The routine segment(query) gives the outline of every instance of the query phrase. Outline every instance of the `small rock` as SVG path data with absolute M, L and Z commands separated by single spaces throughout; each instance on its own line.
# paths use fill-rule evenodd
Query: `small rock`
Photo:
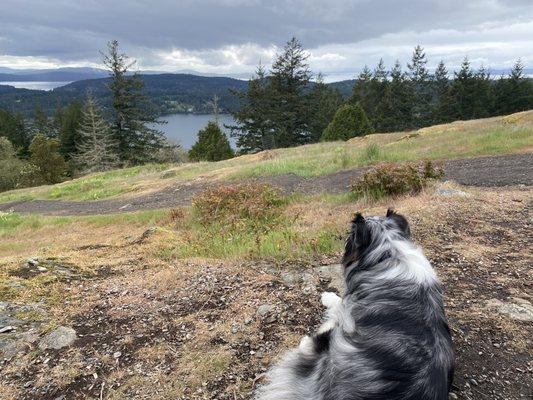
M 249 325 L 252 321 L 252 318 L 248 317 L 246 319 L 245 317 L 244 323 L 245 325 Z
M 496 309 L 502 314 L 504 314 L 514 319 L 528 322 L 533 321 L 533 307 L 531 303 L 527 300 L 514 297 L 510 299 L 514 302 L 506 303 L 501 301 L 497 299 L 491 299 L 487 301 L 487 307 L 491 308 Z
M 449 395 L 449 399 L 452 400 L 458 399 L 458 396 L 454 393 L 450 393 Z
M 269 304 L 264 304 L 260 306 L 259 306 L 257 310 L 257 314 L 260 316 L 264 316 L 270 312 L 272 310 L 273 306 Z
M 28 266 L 37 266 L 39 263 L 38 259 L 36 258 L 29 258 L 27 261 Z
M 281 274 L 281 279 L 285 284 L 289 285 L 293 285 L 297 283 L 299 279 L 298 275 L 294 273 L 288 272 Z
M 69 327 L 60 326 L 54 330 L 43 337 L 39 342 L 38 346 L 41 350 L 50 349 L 55 349 L 57 350 L 70 345 L 76 340 L 76 331 Z
M 437 194 L 441 196 L 456 196 L 465 197 L 470 196 L 466 192 L 454 189 L 442 188 L 437 188 L 435 192 Z
M 123 354 L 119 351 L 113 353 L 113 358 L 117 359 Z
M 0 328 L 0 333 L 5 333 L 10 332 L 16 330 L 16 327 L 10 325 L 8 326 L 7 326 Z
M 231 333 L 234 334 L 238 333 L 239 330 L 237 325 L 233 325 L 231 329 Z

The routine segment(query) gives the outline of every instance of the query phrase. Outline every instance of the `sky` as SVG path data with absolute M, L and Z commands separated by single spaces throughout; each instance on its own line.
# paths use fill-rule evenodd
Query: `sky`
M 405 66 L 415 45 L 422 44 L 429 60 L 428 67 L 434 67 L 442 58 L 450 70 L 456 69 L 466 55 L 475 67 L 483 65 L 492 69 L 509 69 L 519 56 L 527 67 L 533 67 L 533 0 L 286 0 L 145 0 L 1 0 L 0 5 L 0 67 L 19 68 L 48 68 L 80 66 L 101 67 L 101 51 L 110 39 L 117 39 L 123 51 L 136 60 L 139 70 L 168 71 L 194 71 L 205 74 L 215 74 L 246 78 L 251 75 L 259 62 L 268 66 L 287 40 L 295 35 L 309 53 L 309 65 L 314 73 L 321 72 L 328 81 L 354 78 L 366 63 L 372 68 L 382 57 L 389 67 L 397 58 Z

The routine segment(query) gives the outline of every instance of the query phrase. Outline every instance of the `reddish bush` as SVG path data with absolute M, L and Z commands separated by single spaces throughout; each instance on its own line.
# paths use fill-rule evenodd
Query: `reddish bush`
M 391 164 L 381 164 L 363 174 L 362 177 L 352 184 L 352 191 L 358 195 L 362 195 L 375 198 L 405 194 L 409 193 L 414 194 L 419 192 L 427 185 L 430 180 L 442 178 L 445 174 L 441 167 L 436 167 L 430 160 L 417 164 L 403 164 L 399 165 Z

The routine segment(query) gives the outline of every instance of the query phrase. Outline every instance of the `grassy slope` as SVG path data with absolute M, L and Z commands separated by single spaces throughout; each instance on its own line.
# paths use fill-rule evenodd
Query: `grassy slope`
M 214 163 L 207 162 L 178 165 L 150 165 L 94 174 L 56 185 L 10 191 L 0 194 L 0 202 L 36 199 L 93 200 L 123 195 L 135 195 L 192 179 L 237 179 L 245 177 L 291 173 L 303 176 L 316 176 L 382 161 L 398 162 L 425 158 L 440 159 L 504 154 L 522 151 L 531 151 L 533 147 L 533 110 L 508 116 L 446 124 L 422 129 L 414 132 L 402 132 L 386 134 L 377 134 L 344 142 L 322 143 L 263 152 Z

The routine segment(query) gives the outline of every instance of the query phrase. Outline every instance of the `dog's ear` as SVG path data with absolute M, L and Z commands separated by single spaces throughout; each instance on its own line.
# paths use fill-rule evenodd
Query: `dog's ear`
M 345 250 L 342 262 L 344 266 L 346 266 L 355 261 L 360 253 L 370 245 L 371 239 L 371 233 L 364 217 L 358 212 L 352 222 L 351 229 L 345 245 Z
M 398 229 L 402 234 L 405 238 L 410 238 L 410 229 L 409 224 L 406 218 L 402 215 L 401 214 L 397 214 L 394 210 L 388 208 L 386 217 L 394 221 L 395 224 Z

